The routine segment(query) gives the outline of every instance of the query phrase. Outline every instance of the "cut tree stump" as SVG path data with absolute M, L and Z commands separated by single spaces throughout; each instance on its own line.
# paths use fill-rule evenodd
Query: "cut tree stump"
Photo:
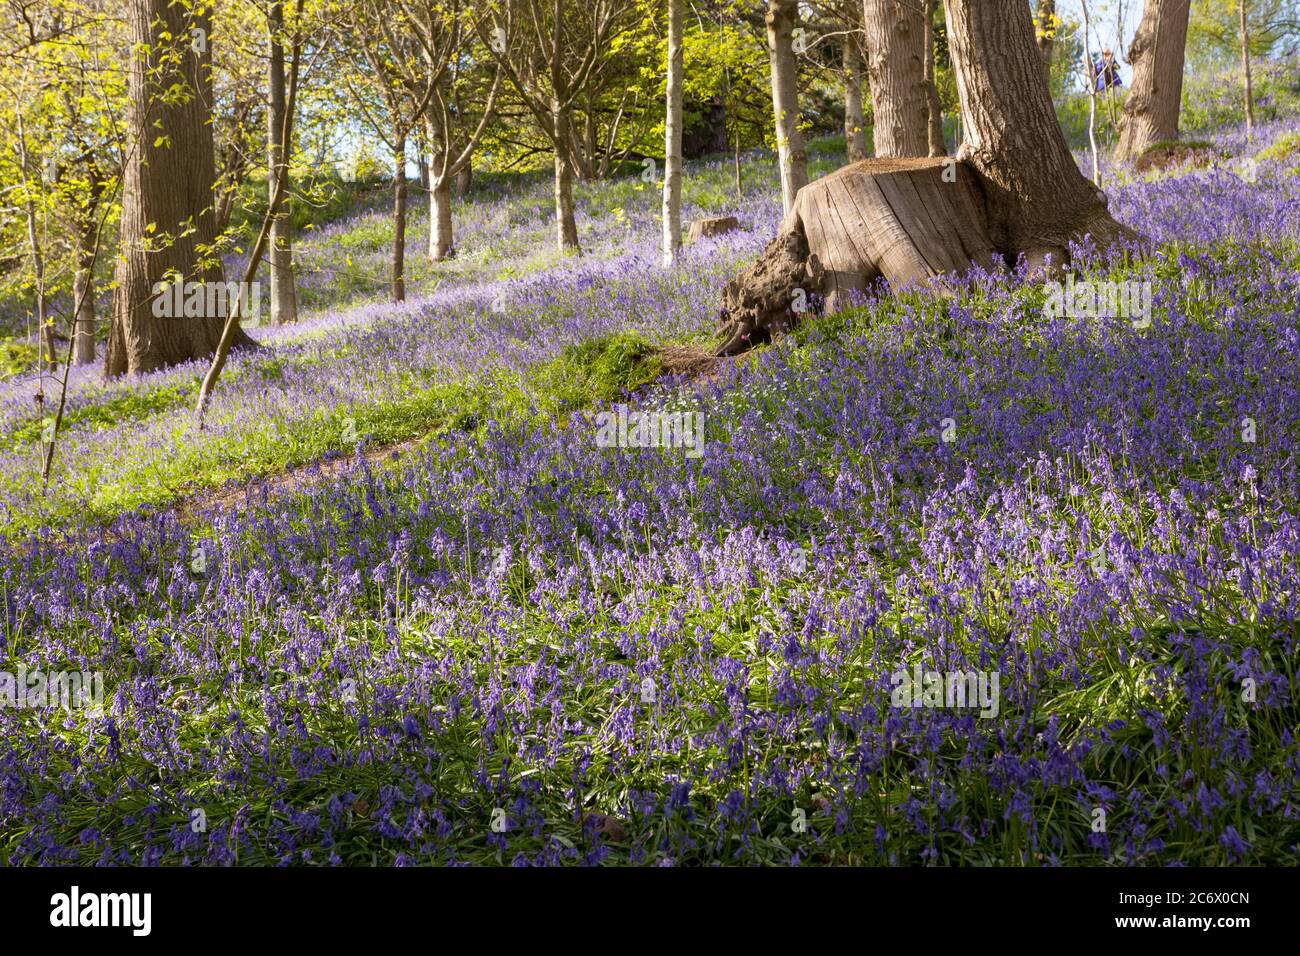
M 988 270 L 998 262 L 998 253 L 988 235 L 984 197 L 978 176 L 970 166 L 950 158 L 870 159 L 844 167 L 801 188 L 775 239 L 771 241 L 758 261 L 724 288 L 720 355 L 735 354 L 790 327 L 802 311 L 834 311 L 847 305 L 852 292 L 863 292 L 882 276 L 895 290 L 948 273 L 965 273 L 975 264 Z
M 740 228 L 739 222 L 735 216 L 723 216 L 697 219 L 690 221 L 687 242 L 695 242 L 702 238 L 720 235 Z

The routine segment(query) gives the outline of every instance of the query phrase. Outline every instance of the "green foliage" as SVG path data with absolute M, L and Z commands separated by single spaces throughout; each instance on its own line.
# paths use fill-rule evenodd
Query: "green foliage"
M 1287 162 L 1300 153 L 1300 133 L 1290 132 L 1279 136 L 1271 145 L 1260 152 L 1257 157 L 1260 160 L 1280 162 Z
M 1187 38 L 1187 60 L 1195 69 L 1239 63 L 1241 41 L 1239 20 L 1241 0 L 1193 0 Z M 1295 0 L 1248 0 L 1247 19 L 1252 57 L 1261 58 L 1271 55 L 1286 37 L 1295 35 L 1300 18 Z
M 16 339 L 10 335 L 0 339 L 0 381 L 10 378 L 32 368 L 38 355 L 38 347 L 33 343 Z
M 643 337 L 634 333 L 621 333 L 590 340 L 569 346 L 555 359 L 538 369 L 530 383 L 542 408 L 560 413 L 592 404 L 608 402 L 623 397 L 654 381 L 663 370 L 654 346 Z

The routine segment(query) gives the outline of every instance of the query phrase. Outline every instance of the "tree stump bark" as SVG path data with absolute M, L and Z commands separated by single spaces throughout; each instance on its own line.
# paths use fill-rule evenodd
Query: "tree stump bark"
M 995 266 L 999 254 L 989 238 L 980 184 L 972 169 L 950 158 L 876 159 L 849 165 L 802 188 L 778 233 L 757 262 L 724 289 L 721 355 L 735 354 L 790 327 L 802 312 L 836 311 L 882 277 L 896 290 L 947 273 L 964 273 L 974 264 L 987 269 Z
M 739 223 L 736 217 L 730 216 L 712 217 L 693 220 L 689 223 L 688 242 L 694 242 L 702 238 L 715 236 L 739 229 Z

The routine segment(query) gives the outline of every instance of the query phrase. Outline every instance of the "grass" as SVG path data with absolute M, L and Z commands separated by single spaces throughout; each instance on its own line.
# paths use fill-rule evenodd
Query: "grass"
M 96 490 L 88 503 L 69 497 L 59 503 L 59 489 L 52 489 L 52 509 L 10 522 L 5 531 L 14 536 L 55 523 L 73 526 L 87 521 L 105 522 L 139 507 L 165 508 L 220 487 L 276 475 L 317 461 L 355 451 L 359 441 L 373 447 L 430 439 L 450 431 L 474 432 L 489 422 L 497 424 L 547 420 L 633 393 L 654 381 L 662 373 L 653 348 L 642 336 L 625 333 L 590 340 L 564 349 L 557 357 L 524 374 L 502 371 L 434 383 L 412 372 L 396 399 L 332 409 L 286 427 L 249 429 L 230 442 L 191 444 L 187 453 L 122 472 L 112 480 L 99 481 L 94 472 L 77 476 L 83 487 L 93 485 Z M 93 429 L 174 417 L 176 429 L 192 428 L 188 410 L 198 386 L 198 377 L 140 393 L 127 392 L 67 414 L 66 425 Z M 16 451 L 36 453 L 41 434 L 40 423 L 31 422 L 7 436 Z M 272 356 L 242 372 L 274 379 L 287 373 L 282 359 Z

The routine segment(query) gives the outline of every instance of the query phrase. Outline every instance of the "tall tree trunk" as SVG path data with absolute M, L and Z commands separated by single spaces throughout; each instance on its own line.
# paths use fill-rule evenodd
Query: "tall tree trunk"
M 188 282 L 221 282 L 224 274 L 218 258 L 200 262 L 199 246 L 211 246 L 216 236 L 213 207 L 215 171 L 211 116 L 211 43 L 196 52 L 191 39 L 196 28 L 210 38 L 210 16 L 197 5 L 192 13 L 173 0 L 132 0 L 127 11 L 133 44 L 128 81 L 127 129 L 134 148 L 129 151 L 124 173 L 119 258 L 116 266 L 112 322 L 105 362 L 105 377 L 148 372 L 169 365 L 213 354 L 226 321 L 222 315 L 155 316 L 155 289 L 175 274 Z M 234 347 L 254 344 L 240 329 L 235 336 Z
M 875 155 L 879 157 L 921 157 L 929 154 L 929 101 L 925 76 L 925 26 L 923 8 L 917 0 L 864 0 L 864 17 L 867 57 L 868 81 L 872 98 L 874 118 L 873 127 Z
M 681 220 L 682 164 L 683 56 L 682 37 L 683 0 L 668 0 L 668 54 L 666 96 L 665 149 L 665 175 L 663 187 L 663 264 L 670 267 L 675 261 L 682 242 Z
M 95 335 L 96 316 L 93 268 L 96 256 L 97 231 L 91 214 L 78 217 L 77 230 L 77 260 L 72 292 L 75 310 L 73 363 L 77 365 L 93 364 L 96 358 Z
M 283 41 L 284 19 L 283 0 L 271 0 L 268 10 L 268 21 L 270 34 L 268 131 L 267 136 L 270 174 L 268 178 L 268 200 L 274 186 L 280 166 L 290 161 L 292 133 L 288 142 L 284 142 L 286 105 L 285 62 Z M 276 325 L 292 323 L 297 319 L 296 291 L 293 269 L 293 238 L 290 198 L 286 195 L 272 224 L 269 258 L 270 274 L 270 322 Z
M 965 137 L 958 154 L 980 174 L 988 212 L 990 237 L 997 248 L 1006 253 L 1023 252 L 1034 266 L 1050 253 L 1057 264 L 1066 260 L 1069 243 L 1089 233 L 1101 247 L 1138 236 L 1109 215 L 1105 194 L 1081 175 L 1062 133 L 1043 74 L 1030 12 L 1023 0 L 945 0 L 946 20 L 959 93 Z
M 1189 4 L 1184 0 L 1146 0 L 1142 19 L 1126 57 L 1133 68 L 1133 79 L 1120 122 L 1117 157 L 1122 160 L 1134 160 L 1156 141 L 1177 140 L 1184 68 L 1185 45 L 1189 18 Z
M 937 0 L 925 0 L 924 17 L 925 21 L 924 40 L 924 72 L 928 111 L 928 156 L 939 157 L 947 155 L 947 148 L 944 136 L 942 106 L 936 85 L 933 23 Z
M 806 186 L 757 261 L 725 286 L 722 298 L 719 356 L 743 351 L 799 323 L 801 311 L 838 308 L 882 278 L 896 289 L 978 267 L 993 269 L 999 255 L 1013 261 L 1023 254 L 1031 268 L 1042 268 L 1048 255 L 1058 265 L 1067 261 L 1071 241 L 1090 235 L 1098 247 L 1141 238 L 1109 216 L 1104 195 L 1081 175 L 1066 144 L 1044 80 L 1028 5 L 1022 0 L 945 0 L 946 17 L 966 136 L 955 164 L 943 157 L 873 159 L 845 167 Z
M 863 70 L 861 58 L 857 44 L 851 36 L 844 39 L 845 127 L 848 160 L 851 164 L 868 158 L 863 110 L 862 89 Z
M 1247 143 L 1253 141 L 1253 128 L 1254 124 L 1252 79 L 1249 37 L 1247 0 L 1239 0 L 1239 14 L 1241 53 L 1244 82 L 1244 100 Z
M 573 197 L 573 168 L 568 147 L 571 125 L 571 114 L 568 108 L 557 101 L 552 102 L 552 134 L 555 146 L 554 167 L 554 193 L 556 208 L 557 247 L 563 253 L 580 253 Z
M 793 32 L 798 15 L 798 0 L 768 0 L 765 20 L 771 71 L 771 81 L 784 209 L 787 213 L 792 208 L 796 194 L 808 181 L 807 162 L 802 132 L 799 127 L 799 110 L 797 92 L 797 68 L 793 46 Z
M 1103 184 L 1100 166 L 1100 157 L 1096 135 L 1097 103 L 1097 88 L 1098 78 L 1090 46 L 1090 15 L 1087 0 L 1079 0 L 1083 22 L 1084 59 L 1088 85 L 1089 103 L 1088 134 L 1092 167 L 1092 182 L 1099 187 Z M 1106 75 L 1103 67 L 1102 77 Z M 1106 80 L 1109 89 L 1109 79 Z
M 462 199 L 467 198 L 471 187 L 473 174 L 472 162 L 468 159 L 462 167 L 456 172 L 455 179 L 455 193 L 457 198 Z
M 392 265 L 391 296 L 393 301 L 400 302 L 405 301 L 404 260 L 408 187 L 406 175 L 406 138 L 400 131 L 396 137 L 394 174 L 394 235 L 392 251 Z
M 1056 30 L 1058 26 L 1055 0 L 1038 0 L 1034 21 L 1036 42 L 1042 62 L 1045 79 L 1047 80 L 1050 93 L 1050 80 Z
M 230 140 L 217 158 L 217 180 L 219 188 L 215 216 L 215 228 L 218 235 L 224 233 L 229 225 L 234 201 L 246 170 L 249 154 L 241 147 L 247 139 L 247 126 L 251 125 L 255 104 L 252 94 L 236 94 L 230 133 Z
M 429 255 L 432 261 L 441 261 L 447 258 L 453 247 L 452 196 L 450 176 L 432 176 L 432 185 L 429 192 L 430 198 L 430 221 L 431 225 Z

